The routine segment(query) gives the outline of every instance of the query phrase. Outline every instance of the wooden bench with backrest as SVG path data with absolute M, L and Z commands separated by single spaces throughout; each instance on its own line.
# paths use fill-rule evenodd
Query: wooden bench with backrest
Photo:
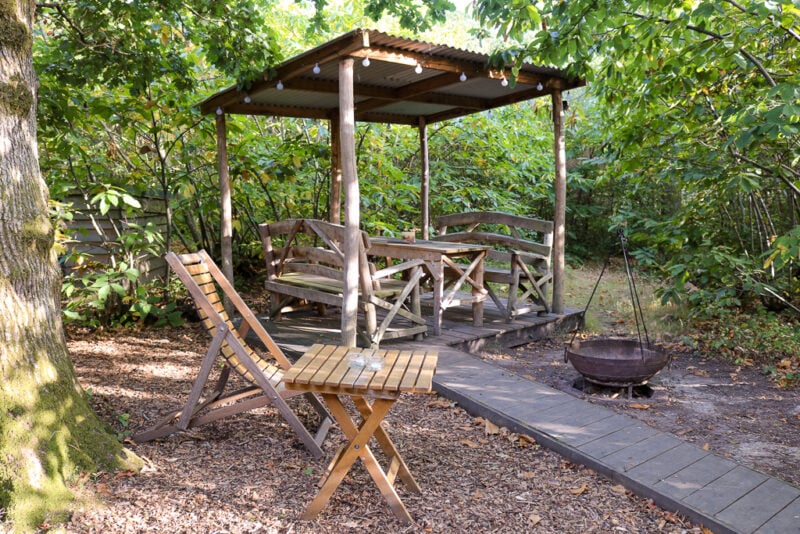
M 343 302 L 344 280 L 344 226 L 313 219 L 289 219 L 259 225 L 268 276 L 265 286 L 270 295 L 270 316 L 279 320 L 283 314 L 313 305 L 323 314 L 326 306 L 341 306 Z M 358 242 L 359 280 L 359 309 L 364 315 L 364 324 L 359 326 L 359 336 L 367 346 L 378 347 L 382 340 L 410 336 L 421 336 L 428 328 L 421 314 L 419 298 L 419 281 L 423 274 L 423 260 L 413 260 L 379 269 L 368 260 L 366 252 L 370 246 L 369 236 L 361 230 Z
M 547 297 L 547 286 L 552 282 L 552 274 L 550 269 L 553 237 L 553 222 L 549 221 L 493 211 L 479 211 L 454 214 L 438 217 L 435 222 L 437 235 L 431 239 L 454 242 L 475 243 L 493 246 L 487 257 L 484 274 L 484 285 L 493 301 L 509 322 L 519 315 L 532 312 L 549 313 L 550 307 Z M 505 303 L 501 300 L 498 286 L 504 286 L 507 298 Z

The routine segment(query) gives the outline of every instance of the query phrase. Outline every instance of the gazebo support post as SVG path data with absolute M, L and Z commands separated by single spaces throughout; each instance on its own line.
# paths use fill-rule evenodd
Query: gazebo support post
M 330 130 L 331 156 L 331 177 L 329 207 L 329 221 L 335 224 L 341 224 L 341 198 L 342 176 L 340 130 L 340 122 L 338 114 L 333 114 L 330 119 L 329 132 Z
M 340 59 L 339 66 L 339 102 L 341 161 L 345 198 L 344 214 L 345 218 L 344 263 L 344 282 L 341 326 L 342 334 L 342 345 L 350 347 L 356 347 L 358 297 L 359 263 L 360 197 L 355 155 L 355 115 L 354 111 L 353 58 Z
M 427 123 L 425 117 L 419 117 L 419 133 L 421 161 L 421 186 L 420 195 L 421 217 L 421 238 L 427 240 L 429 237 L 429 228 L 430 218 L 429 207 L 430 177 L 429 157 L 427 131 Z
M 223 274 L 233 286 L 234 280 L 232 254 L 232 210 L 231 189 L 227 151 L 226 118 L 224 113 L 216 114 L 217 158 L 220 192 L 221 219 L 220 224 L 220 250 Z M 227 312 L 231 312 L 233 307 L 226 296 L 223 303 Z
M 564 314 L 564 287 L 565 265 L 565 223 L 566 201 L 566 165 L 565 140 L 563 118 L 563 97 L 560 89 L 552 92 L 554 136 L 555 175 L 554 187 L 555 191 L 553 257 L 553 276 L 552 309 L 554 314 Z

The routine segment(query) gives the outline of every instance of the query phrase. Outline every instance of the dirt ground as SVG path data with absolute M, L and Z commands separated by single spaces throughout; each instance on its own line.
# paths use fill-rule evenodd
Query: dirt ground
M 800 486 L 800 471 L 796 468 L 800 461 L 800 393 L 798 389 L 780 389 L 754 365 L 739 366 L 722 359 L 708 359 L 676 346 L 664 348 L 671 356 L 671 362 L 649 381 L 649 387 L 635 388 L 633 398 L 628 399 L 626 389 L 595 386 L 588 394 L 574 386 L 581 386 L 582 378 L 571 364 L 564 361 L 564 344 L 569 342 L 571 335 L 562 339 L 552 339 L 516 348 L 501 354 L 486 354 L 483 358 L 508 370 L 594 403 L 600 404 L 641 420 L 654 428 L 671 433 L 686 441 L 796 485 Z
M 103 334 L 70 333 L 68 343 L 79 380 L 89 393 L 95 410 L 147 464 L 141 473 L 104 473 L 82 477 L 76 488 L 89 499 L 89 505 L 75 512 L 62 530 L 72 533 L 142 532 L 267 533 L 415 532 L 670 533 L 703 533 L 707 531 L 636 496 L 590 470 L 571 463 L 525 438 L 472 417 L 456 405 L 438 396 L 403 395 L 387 417 L 385 425 L 423 491 L 416 495 L 397 483 L 398 492 L 416 523 L 404 526 L 392 514 L 364 468 L 358 462 L 316 521 L 301 521 L 301 515 L 318 490 L 318 481 L 344 436 L 335 428 L 324 443 L 325 459 L 315 460 L 307 454 L 276 410 L 266 407 L 161 440 L 137 445 L 127 439 L 131 432 L 148 426 L 161 415 L 185 400 L 210 338 L 195 324 L 177 328 Z M 547 380 L 558 378 L 533 345 L 492 360 L 531 375 L 547 368 Z M 305 403 L 291 402 L 302 419 L 309 419 L 312 411 Z M 682 411 L 683 429 L 692 428 L 688 418 L 691 411 Z M 700 429 L 683 435 L 688 439 L 703 439 Z M 658 418 L 661 408 L 654 408 L 646 415 Z M 568 368 L 560 367 L 567 381 Z M 779 394 L 766 388 L 764 395 Z

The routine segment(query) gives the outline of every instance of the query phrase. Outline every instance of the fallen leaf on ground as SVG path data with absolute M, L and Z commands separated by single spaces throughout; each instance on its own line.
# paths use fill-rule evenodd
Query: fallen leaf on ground
M 705 443 L 702 447 L 703 450 L 710 450 L 710 446 L 709 443 Z
M 501 433 L 499 427 L 490 421 L 486 420 L 485 423 L 485 433 L 488 435 L 493 435 Z
M 633 403 L 628 405 L 629 408 L 637 409 L 642 410 L 646 410 L 650 408 L 650 405 L 641 404 L 635 403 Z
M 466 439 L 463 439 L 458 442 L 460 443 L 467 446 L 471 448 L 476 448 L 480 445 L 470 440 Z
M 525 479 L 531 479 L 536 478 L 537 474 L 534 472 L 527 471 L 529 472 L 523 472 L 519 474 L 520 478 Z
M 529 522 L 531 526 L 535 526 L 537 524 L 541 521 L 541 517 L 539 515 L 535 514 L 530 514 L 528 518 Z
M 580 495 L 584 493 L 587 489 L 587 487 L 588 487 L 586 482 L 583 482 L 581 486 L 577 488 L 573 488 L 569 490 L 570 493 L 574 495 Z
M 438 399 L 428 403 L 425 407 L 436 408 L 450 408 L 455 406 L 454 402 L 444 399 Z
M 627 490 L 623 485 L 618 484 L 611 487 L 611 491 L 615 493 L 623 495 L 626 494 Z

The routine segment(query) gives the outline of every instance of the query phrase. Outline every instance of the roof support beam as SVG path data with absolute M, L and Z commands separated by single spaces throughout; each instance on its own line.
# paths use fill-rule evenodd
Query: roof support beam
M 339 64 L 339 102 L 341 162 L 345 193 L 345 234 L 343 247 L 344 257 L 343 275 L 344 279 L 341 327 L 342 333 L 342 345 L 349 347 L 356 347 L 357 325 L 359 269 L 360 209 L 360 193 L 356 167 L 355 144 L 355 124 L 353 86 L 353 58 L 343 58 Z
M 561 91 L 555 91 L 552 95 L 555 168 L 554 190 L 555 202 L 554 208 L 553 277 L 552 312 L 558 314 L 564 314 L 565 238 L 566 187 L 566 165 L 565 142 L 563 111 L 563 99 Z

